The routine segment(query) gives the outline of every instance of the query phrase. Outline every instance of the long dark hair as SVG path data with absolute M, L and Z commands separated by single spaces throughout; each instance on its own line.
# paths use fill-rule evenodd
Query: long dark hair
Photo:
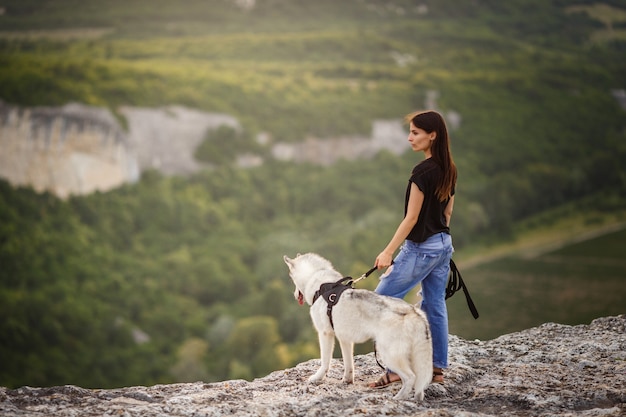
M 434 111 L 419 111 L 408 114 L 405 118 L 406 123 L 412 122 L 415 127 L 422 129 L 428 133 L 435 131 L 436 135 L 431 148 L 432 158 L 442 169 L 443 175 L 436 189 L 436 195 L 441 202 L 451 197 L 452 191 L 455 186 L 457 178 L 457 171 L 456 166 L 453 160 L 450 148 L 450 142 L 446 125 L 442 116 L 438 113 Z

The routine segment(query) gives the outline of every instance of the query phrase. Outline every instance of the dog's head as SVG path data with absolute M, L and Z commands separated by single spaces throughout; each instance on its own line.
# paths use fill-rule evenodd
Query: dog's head
M 298 259 L 302 256 L 298 253 L 295 259 L 291 259 L 285 255 L 284 260 L 289 269 L 289 274 L 295 286 L 294 296 L 297 300 L 300 305 L 304 305 L 304 296 L 302 292 L 299 288 L 295 278 L 298 272 Z
M 316 272 L 323 270 L 333 270 L 332 264 L 324 258 L 314 253 L 298 254 L 295 258 L 291 259 L 285 255 L 283 258 L 289 269 L 289 274 L 295 286 L 294 296 L 300 305 L 304 304 L 305 300 L 311 302 L 313 294 L 322 282 L 318 283 L 311 279 Z

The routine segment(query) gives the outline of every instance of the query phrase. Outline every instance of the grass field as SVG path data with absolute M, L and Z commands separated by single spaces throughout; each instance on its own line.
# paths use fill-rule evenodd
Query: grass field
M 620 9 L 603 4 L 597 4 L 590 6 L 571 6 L 566 9 L 570 13 L 584 12 L 594 19 L 602 23 L 605 27 L 594 32 L 591 36 L 590 42 L 599 43 L 607 42 L 618 39 L 626 39 L 626 30 L 620 27 L 626 20 L 626 12 Z

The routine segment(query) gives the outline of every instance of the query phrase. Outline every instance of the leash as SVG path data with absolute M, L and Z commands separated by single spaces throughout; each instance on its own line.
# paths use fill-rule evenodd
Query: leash
M 358 278 L 353 281 L 352 280 L 352 284 L 355 284 L 360 281 L 370 276 L 373 272 L 377 270 L 378 268 L 376 265 L 369 270 Z M 394 264 L 393 259 L 391 265 L 393 265 Z
M 445 298 L 446 300 L 452 296 L 456 292 L 460 289 L 462 289 L 465 295 L 467 304 L 470 311 L 475 319 L 478 319 L 479 314 L 475 306 L 467 288 L 462 278 L 461 274 L 453 260 L 451 258 L 450 263 L 450 274 L 446 290 L 446 294 Z

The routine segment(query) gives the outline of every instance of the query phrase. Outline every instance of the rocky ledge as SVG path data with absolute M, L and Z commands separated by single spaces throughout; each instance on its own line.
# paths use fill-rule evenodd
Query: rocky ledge
M 368 389 L 365 384 L 381 373 L 372 354 L 355 357 L 356 380 L 354 385 L 345 385 L 340 381 L 343 367 L 340 359 L 336 359 L 324 383 L 317 385 L 307 383 L 307 379 L 317 368 L 319 360 L 311 360 L 289 369 L 274 372 L 251 382 L 240 380 L 211 383 L 204 382 L 101 390 L 83 389 L 72 385 L 46 388 L 0 389 L 0 416 L 314 416 L 489 416 L 493 415 L 538 416 L 626 416 L 626 315 L 596 319 L 589 325 L 570 326 L 551 323 L 488 341 L 469 341 L 453 336 L 450 341 L 451 366 L 447 372 L 445 385 L 430 385 L 423 402 L 393 400 L 392 396 L 399 388 L 398 384 L 382 390 Z

